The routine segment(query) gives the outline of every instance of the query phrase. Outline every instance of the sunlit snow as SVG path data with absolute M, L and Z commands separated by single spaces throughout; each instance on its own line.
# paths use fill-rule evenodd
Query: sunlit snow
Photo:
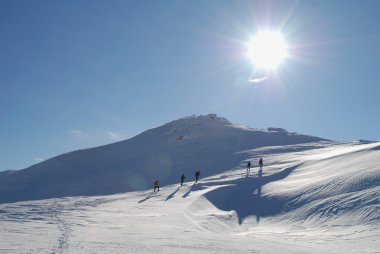
M 125 193 L 109 195 L 73 192 L 74 196 L 44 199 L 32 195 L 34 201 L 25 200 L 8 204 L 4 197 L 0 209 L 0 253 L 7 253 L 374 253 L 380 249 L 380 199 L 380 143 L 362 142 L 335 142 L 297 134 L 274 128 L 263 130 L 240 127 L 222 119 L 209 116 L 180 119 L 137 136 L 136 148 L 140 149 L 149 140 L 167 140 L 167 143 L 160 143 L 165 153 L 158 165 L 175 165 L 157 193 L 152 193 L 152 182 L 144 189 L 135 191 L 128 189 Z M 228 158 L 215 158 L 208 168 L 199 168 L 195 160 L 198 151 L 188 151 L 191 155 L 181 164 L 172 163 L 176 142 L 190 142 L 190 147 L 198 147 L 202 139 L 209 141 L 202 146 L 209 156 L 220 155 L 205 149 L 228 146 L 234 148 L 221 150 L 225 156 L 230 152 L 229 168 L 222 168 L 218 160 L 225 164 Z M 123 147 L 123 142 L 115 145 L 87 151 L 87 153 L 109 152 L 112 158 L 117 158 L 118 148 Z M 237 133 L 248 135 L 248 131 L 254 133 L 255 138 L 250 139 L 251 147 L 234 143 L 231 134 L 238 141 L 240 137 Z M 224 133 L 228 138 L 217 144 L 210 144 L 214 139 L 207 138 L 211 131 Z M 78 160 L 85 166 L 82 155 L 86 152 L 69 154 L 64 159 Z M 200 182 L 195 185 L 193 172 L 198 167 L 202 173 Z M 38 166 L 22 174 L 40 174 L 42 166 Z M 179 178 L 185 170 L 186 179 L 183 187 L 179 186 Z M 1 183 L 8 179 L 15 171 L 0 175 Z M 145 181 L 142 173 L 139 179 L 135 170 L 132 175 L 134 181 Z M 264 157 L 263 171 L 258 170 L 258 159 Z M 21 180 L 14 178 L 15 187 L 22 191 Z M 246 164 L 249 159 L 254 165 L 247 175 Z M 66 168 L 60 164 L 50 177 L 58 176 L 59 169 Z M 11 192 L 11 184 L 6 189 L 17 200 L 16 193 Z M 89 184 L 86 180 L 71 178 L 84 184 Z M 157 162 L 157 158 L 147 156 L 148 160 Z M 191 164 L 188 169 L 180 166 L 186 163 Z M 6 193 L 2 183 L 1 193 Z M 264 144 L 262 139 L 270 141 Z M 78 165 L 71 161 L 71 165 Z

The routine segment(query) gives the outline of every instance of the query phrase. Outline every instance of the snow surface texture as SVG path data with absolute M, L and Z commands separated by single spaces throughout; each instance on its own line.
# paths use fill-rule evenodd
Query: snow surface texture
M 229 169 L 210 168 L 205 176 L 201 167 L 202 179 L 195 185 L 193 181 L 193 171 L 187 177 L 184 186 L 179 186 L 179 177 L 183 172 L 176 168 L 177 183 L 162 186 L 158 194 L 148 190 L 140 190 L 116 195 L 68 197 L 0 204 L 0 253 L 279 253 L 380 253 L 380 201 L 380 143 L 363 142 L 339 143 L 317 139 L 309 142 L 294 142 L 290 138 L 289 144 L 278 144 L 252 147 L 235 152 L 240 160 Z M 238 126 L 225 122 L 226 126 L 245 131 L 274 134 L 283 138 L 284 132 L 256 130 Z M 254 166 L 248 174 L 245 166 L 248 160 L 252 161 Z M 260 157 L 264 158 L 264 166 L 261 171 L 257 165 Z M 305 140 L 312 137 L 285 133 L 288 137 L 298 136 Z M 193 137 L 185 132 L 182 140 Z M 233 162 L 238 159 L 231 155 Z M 225 161 L 229 158 L 217 158 Z M 200 133 L 190 132 L 196 136 Z

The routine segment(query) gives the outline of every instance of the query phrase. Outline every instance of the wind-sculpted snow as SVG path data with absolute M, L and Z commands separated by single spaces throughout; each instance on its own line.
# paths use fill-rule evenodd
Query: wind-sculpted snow
M 291 217 L 296 220 L 302 219 L 317 223 L 323 223 L 327 221 L 340 221 L 345 219 L 350 221 L 350 224 L 355 223 L 368 223 L 379 222 L 380 218 L 380 198 L 377 193 L 380 193 L 380 151 L 375 151 L 371 148 L 364 146 L 360 150 L 352 151 L 352 148 L 344 149 L 340 149 L 349 152 L 339 155 L 332 153 L 332 157 L 317 161 L 312 161 L 303 168 L 301 167 L 296 175 L 287 179 L 290 183 L 297 178 L 306 177 L 310 177 L 307 189 L 304 185 L 296 186 L 286 193 L 288 200 L 287 211 L 291 213 Z
M 375 253 L 379 250 L 380 224 L 380 143 L 366 142 L 339 143 L 293 133 L 277 128 L 261 130 L 235 125 L 225 119 L 211 115 L 181 119 L 147 131 L 131 139 L 106 146 L 64 154 L 20 171 L 7 171 L 0 175 L 0 253 L 232 253 Z M 161 179 L 161 188 L 157 194 L 147 190 L 155 178 Z M 201 170 L 201 180 L 195 184 L 192 179 L 195 169 Z M 181 173 L 187 176 L 184 186 L 178 186 Z M 260 170 L 257 164 L 260 157 L 264 157 L 264 167 Z M 251 171 L 247 173 L 246 166 L 249 159 L 253 164 Z M 117 192 L 127 192 L 122 194 L 104 196 Z
M 269 175 L 264 175 L 261 169 L 254 176 L 246 175 L 246 177 L 231 181 L 224 182 L 225 186 L 214 190 L 207 193 L 205 196 L 210 202 L 220 210 L 227 211 L 234 211 L 237 215 L 239 224 L 242 224 L 244 219 L 250 216 L 255 216 L 257 221 L 260 221 L 260 217 L 265 217 L 274 216 L 282 212 L 286 203 L 286 198 L 280 197 L 263 195 L 262 189 L 266 184 L 283 179 L 293 172 L 299 165 L 295 165 L 284 169 L 276 173 Z
M 0 253 L 225 253 L 376 253 L 380 248 L 379 238 L 380 234 L 379 197 L 380 151 L 375 149 L 380 143 L 344 143 L 315 142 L 315 143 L 262 147 L 244 150 L 245 160 L 240 166 L 202 178 L 196 185 L 190 175 L 182 187 L 178 183 L 161 187 L 159 192 L 137 191 L 114 195 L 87 197 L 71 197 L 0 204 Z M 256 162 L 264 154 L 264 167 L 260 171 L 256 163 L 248 174 L 245 167 L 247 159 Z
M 190 177 L 197 168 L 202 171 L 202 177 L 213 175 L 239 166 L 247 157 L 247 151 L 261 147 L 290 145 L 324 141 L 320 138 L 292 133 L 281 129 L 259 130 L 235 125 L 223 118 L 212 115 L 207 116 L 191 117 L 180 119 L 147 131 L 130 139 L 109 145 L 67 153 L 32 166 L 24 170 L 16 171 L 0 175 L 0 203 L 70 196 L 90 195 L 105 195 L 137 190 L 145 190 L 151 187 L 153 180 L 160 179 L 162 185 L 175 184 L 182 173 Z
M 274 163 L 268 167 L 264 168 L 264 174 L 259 170 L 236 179 L 214 181 L 207 183 L 207 186 L 217 186 L 204 195 L 207 202 L 202 198 L 199 202 L 208 203 L 223 212 L 220 221 L 224 221 L 225 213 L 232 212 L 236 218 L 236 222 L 241 226 L 247 218 L 249 223 L 259 223 L 262 218 L 278 222 L 291 221 L 290 224 L 297 223 L 308 223 L 308 225 L 322 225 L 326 223 L 338 225 L 356 225 L 376 223 L 380 222 L 380 168 L 380 152 L 374 152 L 374 145 L 345 145 L 314 150 L 287 149 L 293 153 L 272 154 Z M 206 206 L 199 206 L 195 201 L 190 208 L 189 214 L 198 214 L 200 209 L 207 210 Z M 277 164 L 277 160 L 287 164 Z M 268 148 L 272 151 L 279 151 L 274 148 Z

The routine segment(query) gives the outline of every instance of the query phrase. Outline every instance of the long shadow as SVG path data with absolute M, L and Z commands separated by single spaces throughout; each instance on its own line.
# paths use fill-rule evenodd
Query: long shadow
M 208 200 L 215 205 L 219 210 L 230 211 L 234 210 L 237 213 L 239 224 L 242 224 L 243 220 L 249 216 L 256 216 L 256 221 L 259 222 L 261 217 L 273 216 L 279 213 L 283 210 L 286 200 L 280 197 L 262 195 L 262 186 L 269 183 L 283 179 L 290 175 L 300 164 L 287 168 L 278 173 L 263 177 L 262 170 L 259 170 L 257 178 L 243 178 L 229 182 L 234 185 L 220 188 L 209 192 L 205 195 Z
M 195 183 L 193 183 L 193 184 L 189 189 L 189 191 L 185 193 L 182 197 L 183 198 L 185 198 L 190 195 L 191 191 L 192 192 L 195 185 Z
M 197 183 L 193 183 L 193 184 L 190 188 L 188 192 L 187 192 L 181 197 L 184 198 L 185 198 L 189 196 L 192 191 L 196 191 L 201 190 L 206 188 L 206 186 L 201 184 L 199 182 Z M 212 183 L 211 185 L 213 185 Z
M 257 196 L 260 200 L 262 198 L 261 195 L 262 178 L 262 168 L 260 168 L 258 172 L 258 181 L 257 192 Z M 260 220 L 260 214 L 256 214 L 256 221 L 259 222 Z
M 140 203 L 144 202 L 157 194 L 157 192 L 153 192 L 150 194 L 145 198 L 137 202 Z
M 174 197 L 174 196 L 179 190 L 181 186 L 178 187 L 178 188 L 165 199 L 165 201 L 167 201 Z

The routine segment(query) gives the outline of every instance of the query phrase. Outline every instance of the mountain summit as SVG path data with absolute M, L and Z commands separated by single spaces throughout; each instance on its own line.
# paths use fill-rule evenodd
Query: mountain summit
M 245 165 L 248 152 L 252 158 L 251 150 L 261 147 L 278 146 L 324 141 L 325 139 L 296 133 L 292 133 L 280 128 L 256 129 L 234 124 L 222 117 L 212 114 L 210 115 L 185 117 L 146 131 L 130 139 L 107 145 L 63 154 L 22 170 L 14 171 L 0 175 L 0 203 L 68 196 L 97 195 L 111 194 L 151 188 L 152 182 L 156 179 L 160 179 L 162 185 L 177 183 L 183 173 L 191 179 L 195 170 L 200 170 L 203 177 L 223 172 L 227 170 Z M 257 153 L 258 157 L 263 156 Z

